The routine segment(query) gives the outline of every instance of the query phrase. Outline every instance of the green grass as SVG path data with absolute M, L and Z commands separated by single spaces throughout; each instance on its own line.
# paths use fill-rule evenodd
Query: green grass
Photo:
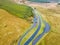
M 28 19 L 26 18 L 33 16 L 32 10 L 33 9 L 25 5 L 20 5 L 15 3 L 8 0 L 0 0 L 0 9 L 3 9 L 14 15 L 24 19 Z

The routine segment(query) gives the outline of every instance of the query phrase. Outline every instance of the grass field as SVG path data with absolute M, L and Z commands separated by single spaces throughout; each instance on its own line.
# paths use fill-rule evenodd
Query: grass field
M 29 7 L 25 5 L 20 5 L 13 2 L 10 1 L 12 0 L 0 0 L 0 45 L 16 45 L 18 41 L 18 40 L 24 32 L 25 30 L 26 32 L 26 30 L 30 25 L 30 23 L 26 21 L 27 20 L 30 18 L 28 17 L 33 17 L 32 9 Z M 60 7 L 59 6 L 53 9 L 47 9 L 40 7 L 36 7 L 37 9 L 41 14 L 44 20 L 45 20 L 50 24 L 51 28 L 51 29 L 48 35 L 43 39 L 39 45 L 60 45 Z M 23 19 L 27 19 L 25 20 Z M 19 18 L 18 19 L 18 17 L 19 17 Z
M 27 21 L 30 17 L 33 17 L 32 9 L 29 7 L 25 5 L 20 5 L 13 2 L 10 1 L 12 0 L 0 0 L 0 45 L 16 45 L 18 41 L 21 36 L 26 30 L 28 28 L 31 26 L 31 23 Z M 19 17 L 19 18 L 18 19 L 18 17 Z
M 0 45 L 12 45 L 16 44 L 21 35 L 25 32 L 23 31 L 27 31 L 25 30 L 30 27 L 30 23 L 23 19 L 19 18 L 15 16 L 14 16 L 6 11 L 2 9 L 0 9 Z
M 59 29 L 60 25 L 60 7 L 59 6 L 53 9 L 47 9 L 40 7 L 36 7 L 39 12 L 41 13 L 43 18 L 48 22 L 49 22 L 49 23 L 51 27 L 51 29 L 49 33 L 44 39 L 45 40 L 40 43 L 42 44 L 42 42 L 44 43 L 45 41 L 45 44 L 43 45 L 60 45 L 60 27 Z
M 25 5 L 15 4 L 17 3 L 12 2 L 9 0 L 0 0 L 0 8 L 5 10 L 12 14 L 21 18 L 26 19 L 29 17 L 33 16 L 32 9 L 29 7 Z

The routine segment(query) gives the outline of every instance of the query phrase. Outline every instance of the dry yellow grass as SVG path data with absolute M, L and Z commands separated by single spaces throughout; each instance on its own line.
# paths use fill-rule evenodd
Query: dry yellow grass
M 60 45 L 60 34 L 55 32 L 50 32 L 45 38 L 45 42 L 46 40 L 45 44 L 48 45 Z
M 51 27 L 50 33 L 46 36 L 44 40 L 46 41 L 46 43 L 45 41 L 46 45 L 60 45 L 60 8 L 58 7 L 55 9 L 45 9 L 41 7 L 36 7 L 37 9 L 41 14 L 45 21 L 46 19 L 47 23 L 48 21 Z
M 59 27 L 60 27 L 60 23 L 59 22 L 60 22 L 60 14 L 59 13 L 55 13 L 58 12 L 58 10 L 56 12 L 54 12 L 48 9 L 41 8 L 40 7 L 36 9 L 40 12 L 42 16 L 46 21 L 48 21 L 51 26 L 51 30 L 53 30 L 54 32 L 59 32 L 60 33 L 59 31 L 60 31 L 59 29 L 60 29 Z M 60 9 L 60 8 L 59 9 Z M 59 12 L 60 12 L 60 11 Z
M 2 9 L 0 9 L 0 45 L 13 45 L 13 44 L 15 40 L 15 44 L 17 39 L 18 41 L 18 38 L 22 35 L 25 30 L 26 32 L 26 30 L 30 25 L 27 21 L 12 15 L 13 14 L 10 14 L 6 11 Z

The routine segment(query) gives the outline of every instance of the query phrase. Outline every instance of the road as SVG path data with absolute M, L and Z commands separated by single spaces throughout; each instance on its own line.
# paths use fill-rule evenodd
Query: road
M 50 27 L 49 24 L 40 17 L 38 18 L 42 19 L 45 25 L 44 31 L 36 37 L 36 40 L 35 38 L 32 44 L 33 45 L 37 45 L 37 43 L 44 35 L 50 31 Z M 37 16 L 42 16 L 38 13 L 40 12 L 37 12 L 34 8 L 34 12 L 37 14 L 39 15 Z
M 47 33 L 48 33 L 50 29 L 50 27 L 48 23 L 47 23 L 42 18 L 39 13 L 36 11 L 36 9 L 33 10 L 34 11 L 34 15 L 35 15 L 33 23 L 34 22 L 30 29 L 28 29 L 20 39 L 18 43 L 18 45 L 29 45 L 32 42 L 32 45 L 36 45 L 38 41 L 40 41 L 41 38 Z M 44 23 L 45 24 L 45 27 L 43 31 L 41 34 L 39 32 L 41 30 L 41 27 L 42 27 L 42 23 Z M 38 26 L 38 27 L 35 27 Z M 36 28 L 34 29 L 34 28 Z M 31 33 L 31 32 L 33 32 Z M 29 36 L 29 37 L 28 36 Z M 27 37 L 28 37 L 28 38 Z
M 37 23 L 36 24 L 37 20 L 37 17 L 35 16 L 34 15 L 33 24 L 23 35 L 20 39 L 18 43 L 18 45 L 20 45 L 20 43 L 25 36 L 34 28 L 36 27 Z

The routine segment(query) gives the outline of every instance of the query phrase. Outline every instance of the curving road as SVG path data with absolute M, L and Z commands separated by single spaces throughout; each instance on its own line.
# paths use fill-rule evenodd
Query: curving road
M 50 27 L 49 24 L 44 21 L 38 12 L 36 11 L 36 9 L 33 9 L 34 15 L 35 15 L 34 20 L 33 20 L 34 23 L 33 24 L 30 29 L 28 29 L 20 39 L 18 43 L 18 45 L 29 45 L 32 42 L 32 45 L 36 45 L 38 41 L 40 41 L 43 36 L 47 33 L 48 33 L 50 29 Z M 44 23 L 45 24 L 45 27 L 42 33 L 40 34 L 40 33 L 38 34 L 39 31 L 41 31 L 42 23 Z M 32 34 L 28 37 L 29 34 Z M 37 28 L 36 26 L 38 26 Z M 34 28 L 36 28 L 34 29 Z M 33 29 L 33 30 L 32 30 Z M 33 31 L 33 32 L 32 31 Z M 32 32 L 32 33 L 31 33 Z M 38 35 L 37 34 L 38 34 Z M 28 38 L 27 37 L 28 37 Z
M 34 33 L 32 35 L 25 43 L 24 45 L 28 45 L 34 38 L 36 35 L 36 33 L 37 35 L 39 31 L 41 26 L 40 24 L 41 24 L 40 20 L 39 18 L 39 23 L 38 27 Z
M 40 41 L 43 36 L 47 33 L 49 32 L 50 28 L 49 24 L 45 21 L 43 19 L 43 21 L 45 25 L 44 31 L 36 37 L 37 38 L 33 41 L 32 45 L 36 45 L 38 41 Z M 39 15 L 40 16 L 38 12 L 34 9 L 35 13 Z M 40 19 L 42 19 L 41 17 Z
M 20 44 L 23 39 L 32 29 L 36 27 L 37 23 L 35 22 L 37 22 L 37 18 L 35 14 L 33 21 L 33 24 L 23 35 L 20 39 L 18 43 L 18 45 L 20 45 Z
M 37 38 L 33 41 L 32 45 L 36 45 L 38 41 L 42 40 L 41 39 L 45 34 L 49 32 L 50 27 L 48 23 L 44 22 L 45 23 L 45 27 L 43 32 L 37 36 Z

